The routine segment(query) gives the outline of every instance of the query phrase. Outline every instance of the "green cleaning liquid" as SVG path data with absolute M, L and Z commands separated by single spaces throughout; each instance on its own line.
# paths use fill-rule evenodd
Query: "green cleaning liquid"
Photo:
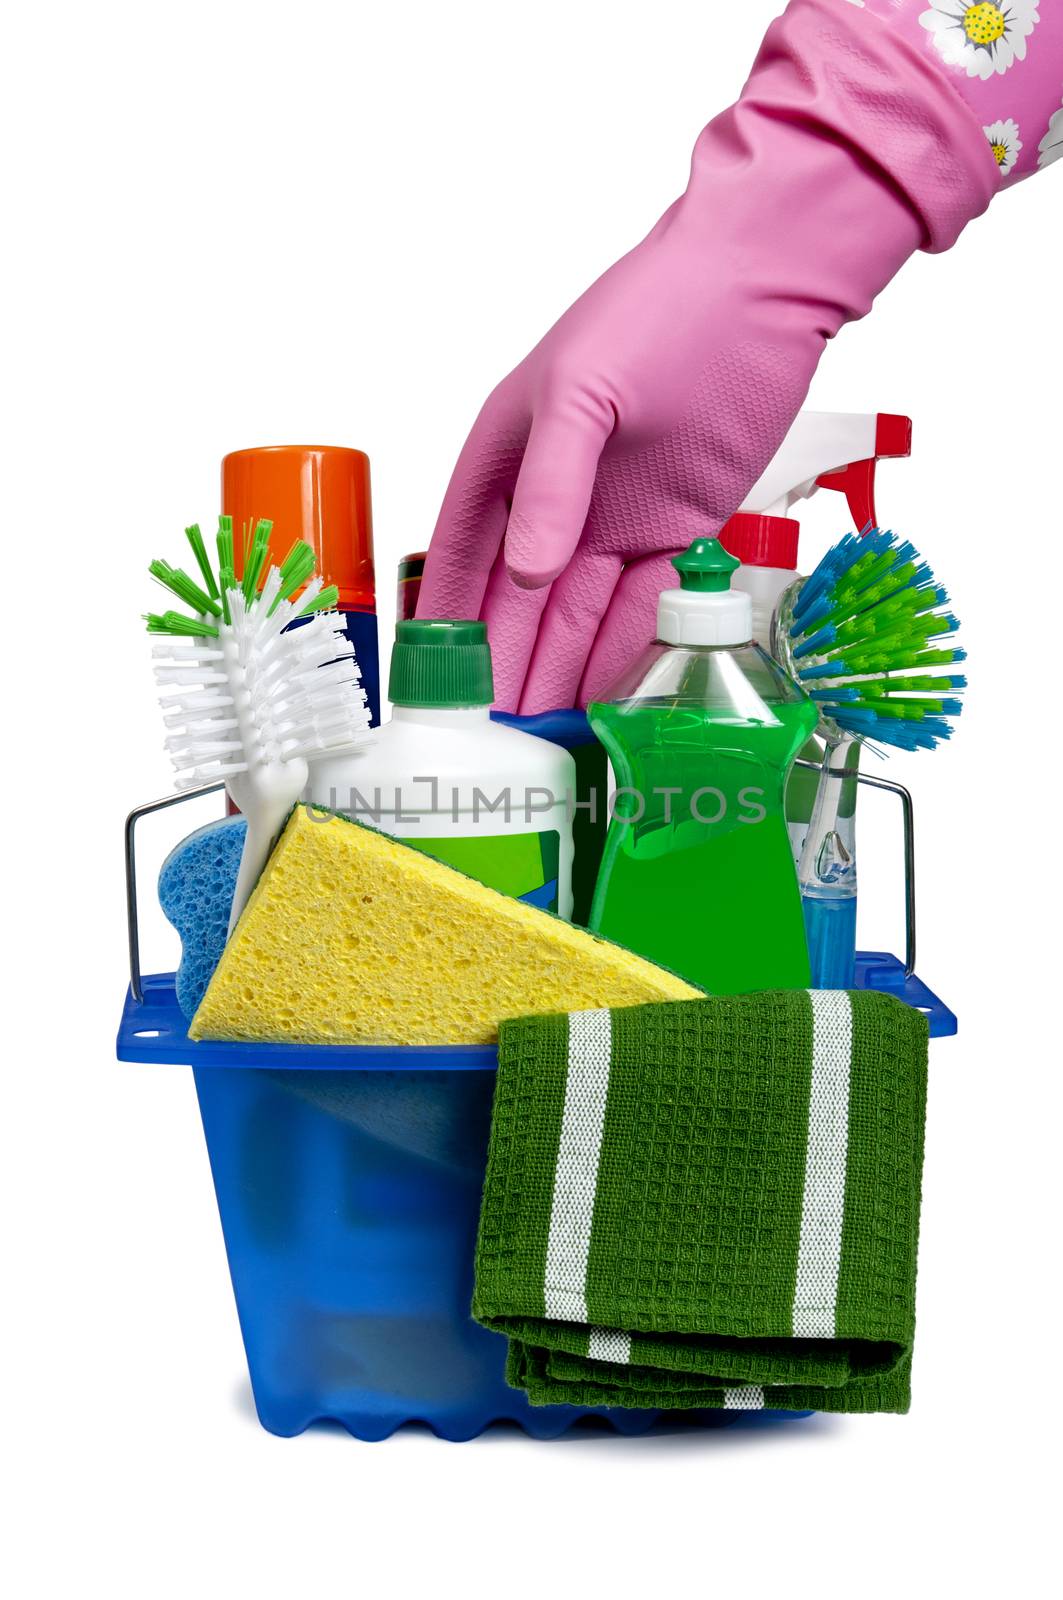
M 607 701 L 590 704 L 588 718 L 612 760 L 618 790 L 588 925 L 609 938 L 661 964 L 712 993 L 737 993 L 770 988 L 808 987 L 810 974 L 804 923 L 784 802 L 786 781 L 794 759 L 818 722 L 816 708 L 763 651 L 753 644 L 748 596 L 729 589 L 730 570 L 737 564 L 716 542 L 699 540 L 675 560 L 683 587 L 661 595 L 657 640 L 620 678 Z

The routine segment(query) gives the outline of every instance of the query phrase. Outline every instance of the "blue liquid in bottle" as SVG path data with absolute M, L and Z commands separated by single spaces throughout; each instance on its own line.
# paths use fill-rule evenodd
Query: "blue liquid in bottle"
M 811 972 L 811 987 L 819 989 L 851 989 L 855 983 L 855 959 L 857 896 L 853 893 L 836 896 L 803 895 L 802 902 Z

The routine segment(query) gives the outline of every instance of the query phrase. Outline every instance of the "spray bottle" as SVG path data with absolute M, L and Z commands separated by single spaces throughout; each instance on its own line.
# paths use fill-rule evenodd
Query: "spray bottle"
M 732 587 L 749 593 L 753 603 L 754 641 L 767 650 L 772 616 L 781 594 L 795 581 L 800 525 L 790 514 L 792 507 L 824 488 L 844 494 L 856 532 L 878 524 L 875 506 L 875 476 L 878 460 L 910 456 L 912 423 L 908 417 L 883 413 L 859 414 L 801 411 L 780 448 L 740 508 L 719 533 L 721 544 L 743 564 L 732 580 Z
M 721 529 L 720 542 L 743 563 L 732 582 L 753 598 L 754 639 L 779 657 L 770 631 L 781 600 L 796 579 L 800 524 L 788 514 L 793 506 L 823 488 L 844 494 L 856 532 L 878 524 L 875 502 L 875 477 L 878 460 L 911 455 L 911 419 L 893 414 L 855 414 L 800 412 L 785 441 L 737 514 Z M 787 823 L 803 893 L 814 987 L 851 987 L 855 976 L 856 863 L 855 842 L 856 781 L 840 778 L 826 780 L 805 765 L 792 768 L 785 799 Z M 856 765 L 858 746 L 850 743 L 827 749 L 815 738 L 799 753 L 802 760 L 833 770 Z M 831 810 L 830 849 L 809 860 L 808 844 L 812 817 L 827 804 Z M 809 914 L 822 908 L 811 903 L 820 879 L 835 915 L 828 941 L 813 933 L 824 921 Z
M 794 506 L 824 488 L 844 494 L 856 532 L 877 524 L 875 478 L 878 461 L 911 455 L 912 420 L 904 416 L 885 413 L 860 414 L 802 411 L 781 446 L 740 509 L 722 528 L 719 542 L 742 563 L 731 584 L 749 594 L 753 605 L 753 640 L 765 650 L 771 650 L 771 621 L 781 598 L 798 577 L 797 567 L 800 523 L 789 514 Z M 807 768 L 794 767 L 787 789 L 786 814 L 796 864 L 800 859 L 817 794 L 818 776 Z M 852 856 L 856 783 L 848 781 L 839 795 L 839 841 L 847 841 Z M 820 763 L 825 753 L 817 740 L 799 753 L 803 760 Z

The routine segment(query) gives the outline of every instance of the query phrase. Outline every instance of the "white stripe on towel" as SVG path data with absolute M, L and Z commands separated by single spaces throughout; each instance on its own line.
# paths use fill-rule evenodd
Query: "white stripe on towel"
M 555 1176 L 545 1270 L 544 1292 L 545 1314 L 551 1320 L 587 1322 L 586 1277 L 611 1060 L 611 1018 L 608 1009 L 570 1013 L 567 1082 Z
M 760 1386 L 747 1385 L 743 1386 L 725 1387 L 723 1391 L 723 1409 L 734 1410 L 752 1410 L 763 1409 L 765 1405 L 764 1389 Z
M 627 1332 L 593 1328 L 589 1331 L 588 1350 L 588 1357 L 593 1360 L 614 1362 L 621 1364 L 630 1364 L 631 1356 L 631 1335 Z
M 794 1336 L 834 1338 L 837 1294 L 845 1200 L 852 1035 L 851 997 L 845 991 L 810 991 L 813 1020 L 812 1067 L 805 1177 L 792 1324 Z

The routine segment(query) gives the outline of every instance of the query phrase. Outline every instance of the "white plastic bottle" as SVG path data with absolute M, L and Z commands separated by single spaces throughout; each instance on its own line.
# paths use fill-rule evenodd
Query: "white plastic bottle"
M 401 839 L 491 887 L 568 918 L 572 912 L 572 811 L 576 790 L 575 761 L 561 746 L 491 721 L 489 713 L 493 692 L 490 652 L 483 622 L 414 620 L 398 622 L 389 689 L 394 717 L 352 755 L 312 762 L 306 797 Z

